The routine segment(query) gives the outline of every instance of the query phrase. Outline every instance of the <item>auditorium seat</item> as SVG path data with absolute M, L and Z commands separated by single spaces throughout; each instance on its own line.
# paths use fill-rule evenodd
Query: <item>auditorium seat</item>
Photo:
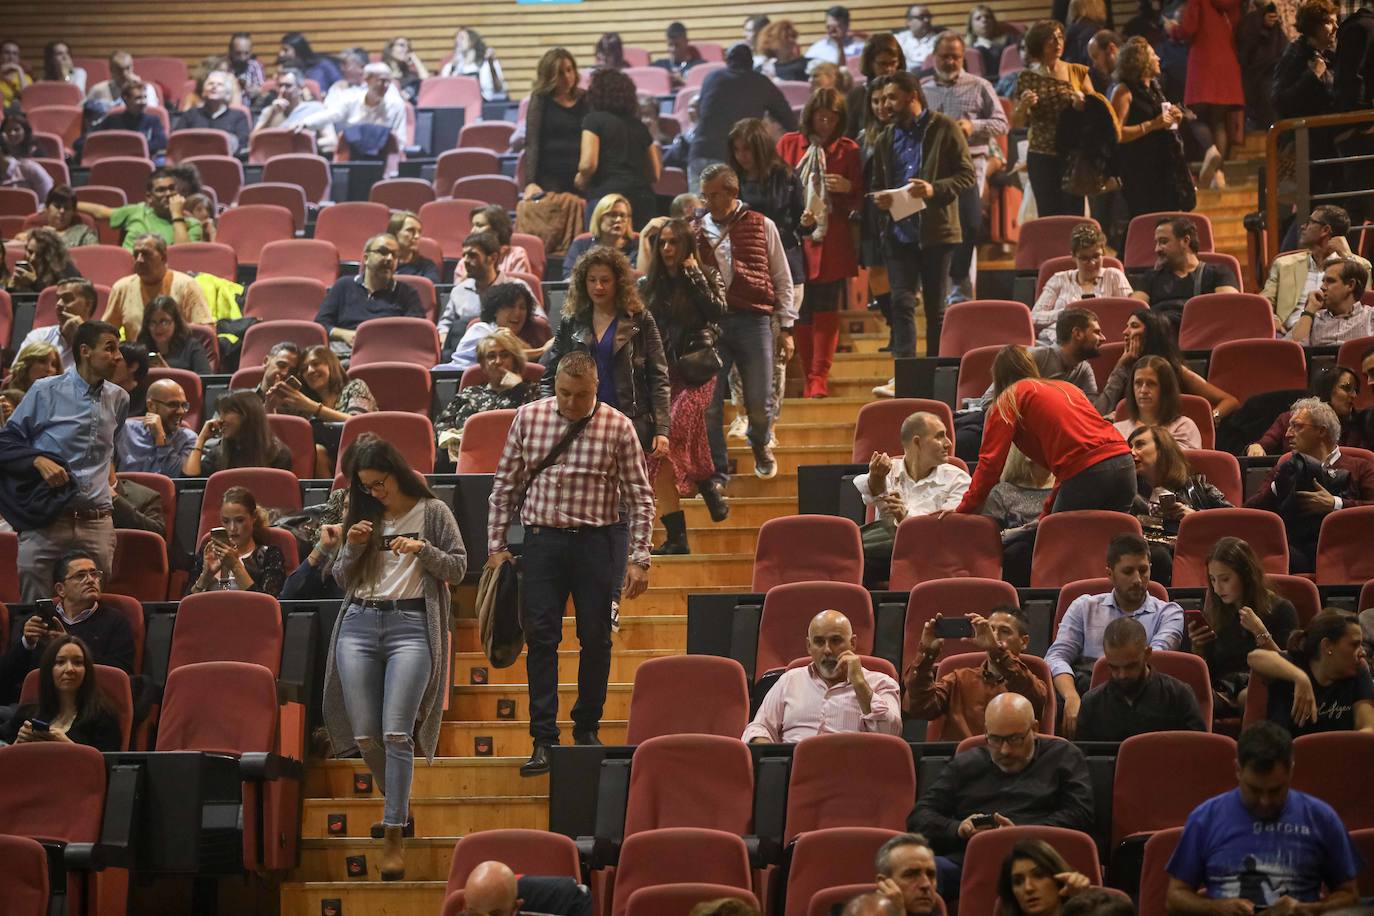
M 196 155 L 182 159 L 180 165 L 196 167 L 200 175 L 202 186 L 213 189 L 217 200 L 225 207 L 231 207 L 237 202 L 238 194 L 244 183 L 243 164 L 232 155 Z
M 414 470 L 423 474 L 433 473 L 436 443 L 433 427 L 427 416 L 406 412 L 378 411 L 350 417 L 345 423 L 341 434 L 338 452 L 340 462 L 348 446 L 362 433 L 371 432 L 388 441 L 400 451 Z M 342 469 L 336 465 L 336 474 Z
M 680 655 L 646 660 L 636 669 L 627 722 L 626 743 L 633 745 L 660 735 L 693 733 L 739 737 L 748 723 L 749 702 L 748 685 L 743 667 L 733 659 L 702 655 Z
M 1275 331 L 1273 307 L 1263 296 L 1246 293 L 1213 293 L 1193 296 L 1184 305 L 1179 332 L 1179 347 L 1184 350 L 1208 350 L 1224 342 L 1250 339 L 1273 340 Z
M 1161 211 L 1156 213 L 1142 214 L 1132 218 L 1128 226 L 1123 258 L 1127 268 L 1153 268 L 1156 263 L 1154 239 L 1157 225 L 1161 220 L 1176 217 L 1192 219 L 1197 229 L 1199 251 L 1213 251 L 1214 245 L 1211 221 L 1205 214 L 1179 211 Z
M 34 313 L 33 328 L 52 326 L 58 324 L 57 295 L 57 287 L 53 285 L 45 288 L 39 293 Z M 100 284 L 96 284 L 97 304 L 95 314 L 103 314 L 108 305 L 110 287 Z
M 1097 356 L 1088 360 L 1089 364 L 1093 371 L 1099 390 L 1104 388 L 1113 370 L 1120 360 L 1125 350 L 1125 343 L 1121 340 L 1110 340 L 1100 346 Z
M 939 344 L 939 357 L 958 357 L 979 347 L 1015 345 L 1030 346 L 1034 343 L 1034 330 L 1029 308 L 1020 302 L 1005 300 L 970 300 L 949 305 L 945 313 Z
M 1056 637 L 1059 626 L 1068 608 L 1076 599 L 1085 595 L 1100 595 L 1113 591 L 1113 586 L 1107 577 L 1092 577 L 1069 582 L 1060 587 L 1056 605 L 1056 611 L 1051 636 L 1052 641 Z M 1148 586 L 1148 593 L 1162 601 L 1170 601 L 1166 588 L 1156 581 L 1151 581 Z M 1105 568 L 1105 552 L 1102 559 Z
M 973 834 L 966 846 L 960 885 L 959 907 L 961 912 L 984 914 L 994 913 L 997 897 L 998 876 L 1005 858 L 1016 843 L 1023 840 L 1038 839 L 1047 842 L 1064 858 L 1071 869 L 1085 875 L 1094 887 L 1103 884 L 1096 845 L 1091 836 L 1078 830 L 1044 826 L 1012 826 Z
M 1145 845 L 1139 897 L 1139 916 L 1168 916 L 1166 898 L 1171 879 L 1165 869 L 1182 836 L 1183 828 L 1179 827 L 1159 831 L 1151 834 Z
M 986 615 L 999 605 L 1020 606 L 1017 590 L 1007 582 L 992 578 L 958 577 L 921 582 L 911 589 L 907 604 L 903 639 L 902 668 L 908 667 L 916 661 L 920 654 L 919 644 L 924 624 L 938 613 L 949 615 L 971 613 Z M 967 652 L 981 651 L 972 638 L 966 639 L 944 639 L 941 657 Z
M 466 124 L 459 130 L 458 147 L 465 149 L 483 149 L 498 154 L 504 154 L 510 151 L 510 141 L 517 125 L 504 121 L 483 121 L 475 123 Z
M 292 239 L 275 240 L 262 247 L 259 257 L 257 279 L 284 277 L 307 278 L 317 280 L 327 287 L 332 285 L 337 278 L 340 255 L 339 249 L 331 242 L 319 239 Z
M 392 210 L 402 210 L 416 212 L 425 204 L 436 199 L 435 191 L 431 183 L 418 178 L 393 178 L 374 183 L 369 191 L 368 201 L 382 204 Z
M 300 131 L 290 128 L 261 128 L 253 131 L 249 138 L 248 160 L 249 165 L 264 165 L 276 156 L 292 154 L 303 154 L 312 155 L 317 152 L 314 134 L 308 131 Z
M 284 207 L 292 213 L 295 230 L 300 233 L 305 227 L 307 214 L 307 202 L 304 190 L 298 184 L 281 182 L 260 182 L 244 186 L 240 189 L 237 200 L 237 206 L 256 205 L 272 205 Z
M 1030 585 L 1035 588 L 1059 587 L 1065 583 L 1090 576 L 1104 568 L 1108 544 L 1116 536 L 1122 534 L 1142 535 L 1140 523 L 1134 516 L 1118 512 L 1095 510 L 1080 510 L 1048 514 L 1040 520 L 1033 553 Z
M 268 242 L 294 238 L 295 222 L 291 211 L 284 207 L 264 204 L 237 206 L 223 212 L 219 217 L 216 241 L 234 248 L 239 265 L 257 265 L 261 250 Z
M 133 257 L 131 252 L 122 246 L 110 245 L 85 245 L 70 249 L 70 256 L 73 264 L 82 276 L 94 283 L 111 286 L 118 280 L 133 273 Z
M 747 849 L 743 839 L 738 835 L 722 831 L 697 828 L 665 828 L 639 832 L 625 839 L 618 864 L 610 916 L 626 916 L 628 898 L 641 887 L 693 882 L 720 884 L 747 890 L 751 888 L 752 877 Z
M 541 830 L 521 829 L 497 829 L 471 833 L 459 839 L 454 849 L 447 882 L 446 895 L 442 916 L 460 916 L 464 907 L 457 901 L 471 872 L 484 861 L 500 861 L 517 873 L 550 877 L 567 877 L 581 880 L 581 868 L 576 845 L 572 839 L 561 834 Z
M 856 732 L 817 734 L 795 745 L 788 788 L 784 845 L 811 831 L 840 827 L 867 827 L 896 831 L 903 830 L 916 798 L 916 775 L 910 744 L 896 735 Z
M 833 913 L 838 912 L 853 898 L 875 891 L 873 881 L 863 883 L 840 885 L 819 890 L 812 895 L 805 916 L 829 916 Z M 931 911 L 931 916 L 946 916 L 947 910 L 942 898 L 937 893 L 934 907 Z
M 313 279 L 292 277 L 278 277 L 253 282 L 247 289 L 243 311 L 244 317 L 253 317 L 264 321 L 282 319 L 313 321 L 317 314 L 328 290 L 325 284 Z
M 62 140 L 62 158 L 70 158 L 74 147 L 81 134 L 83 127 L 83 107 L 79 105 L 45 105 L 26 108 L 24 112 L 34 133 L 53 134 Z
M 148 181 L 155 166 L 151 159 L 143 157 L 109 155 L 104 157 L 89 167 L 87 187 L 78 190 L 78 199 L 100 203 L 107 202 L 88 196 L 92 186 L 119 189 L 129 201 L 143 201 L 146 195 Z
M 905 831 L 905 817 L 915 797 L 906 801 L 907 808 L 902 811 L 900 826 L 890 829 L 867 826 L 853 826 L 814 830 L 798 836 L 793 849 L 786 890 L 786 906 L 782 916 L 807 916 L 812 898 L 820 891 L 829 888 L 866 882 L 872 885 L 875 873 L 874 859 L 882 845 L 898 833 Z
M 516 413 L 516 409 L 499 409 L 479 412 L 468 419 L 463 428 L 463 436 L 460 441 L 456 473 L 461 474 L 494 474 L 505 446 L 511 425 Z
M 404 274 L 399 274 L 394 277 L 398 282 L 413 288 L 417 294 L 428 318 L 429 323 L 433 324 L 437 322 L 438 316 L 438 304 L 436 287 L 433 281 L 423 276 Z M 437 263 L 442 262 L 442 255 Z
M 748 747 L 739 737 L 690 734 L 656 736 L 641 743 L 635 748 L 626 805 L 623 837 L 627 838 L 644 831 L 677 827 L 699 827 L 747 836 L 753 829 L 754 764 Z
M 132 597 L 115 593 L 107 589 L 101 593 L 101 603 L 108 609 L 117 613 L 124 619 L 133 640 L 134 650 L 132 673 L 135 677 L 143 672 L 143 660 L 145 648 L 145 615 L 142 603 Z
M 1234 455 L 1205 446 L 1200 449 L 1183 449 L 1184 456 L 1188 461 L 1192 473 L 1206 476 L 1209 482 L 1220 490 L 1233 507 L 1243 506 L 1244 498 L 1243 480 L 1239 463 Z M 1196 400 L 1206 401 L 1200 397 Z
M 114 593 L 129 596 L 143 602 L 165 601 L 168 596 L 169 565 L 166 542 L 162 535 L 149 531 L 129 529 L 115 529 L 114 568 L 105 588 Z
M 1272 391 L 1307 389 L 1307 369 L 1303 346 L 1291 340 L 1237 340 L 1220 344 L 1213 349 L 1206 380 L 1244 403 L 1251 396 Z
M 209 591 L 188 595 L 180 601 L 175 618 L 170 656 L 166 668 L 170 673 L 183 666 L 206 662 L 230 662 L 250 664 L 264 668 L 275 678 L 279 672 L 283 639 L 281 608 L 275 596 L 245 591 Z
M 380 410 L 415 413 L 428 417 L 432 406 L 432 379 L 428 368 L 411 362 L 391 361 L 375 361 L 359 366 L 351 366 L 348 372 L 348 379 L 359 379 L 366 383 L 373 394 Z
M 1253 548 L 1267 573 L 1287 573 L 1289 558 L 1284 521 L 1275 513 L 1257 509 L 1223 508 L 1194 512 L 1184 517 L 1180 523 L 1175 549 L 1172 582 L 1173 587 L 1206 587 L 1208 583 L 1207 558 L 1219 538 L 1226 536 L 1242 538 Z
M 750 890 L 711 883 L 689 882 L 681 882 L 640 888 L 632 893 L 627 901 L 626 916 L 689 916 L 698 904 L 728 898 L 738 900 L 757 911 L 759 906 L 757 898 Z
M 1002 567 L 1002 540 L 996 522 L 988 516 L 955 513 L 939 518 L 932 515 L 909 516 L 897 526 L 892 555 L 889 588 L 894 591 L 908 591 L 920 583 L 940 579 L 968 577 L 990 579 L 1000 579 Z
M 1057 695 L 1048 665 L 1043 658 L 1025 653 L 1020 653 L 1019 658 L 1035 676 L 1039 677 L 1046 687 L 1046 701 L 1037 725 L 1037 732 L 1049 735 L 1054 735 L 1057 709 Z M 976 651 L 942 656 L 935 671 L 935 678 L 937 682 L 948 674 L 959 669 L 980 667 L 988 657 L 986 651 Z M 943 732 L 946 716 L 940 716 L 927 721 L 925 741 L 944 741 Z
M 253 494 L 260 507 L 267 509 L 299 510 L 302 506 L 301 483 L 291 471 L 275 468 L 232 468 L 214 472 L 206 479 L 196 540 L 198 544 L 213 527 L 218 527 L 224 492 L 233 487 L 244 487 Z
M 385 232 L 390 218 L 390 212 L 385 205 L 366 201 L 351 201 L 334 204 L 321 210 L 316 222 L 314 239 L 333 243 L 342 260 L 363 262 L 364 250 L 369 239 Z
M 1353 731 L 1334 731 L 1300 736 L 1293 741 L 1294 762 L 1292 788 L 1316 796 L 1334 807 L 1347 830 L 1374 828 L 1374 796 L 1360 788 L 1374 771 L 1374 734 Z
M 257 367 L 262 365 L 267 355 L 275 344 L 285 342 L 295 343 L 302 351 L 310 347 L 328 345 L 327 336 L 323 326 L 313 321 L 294 319 L 272 319 L 257 322 L 249 327 L 243 335 L 240 356 L 240 364 L 245 367 Z
M 901 439 L 900 429 L 906 418 L 919 411 L 934 412 L 942 421 L 952 440 L 954 434 L 953 413 L 944 401 L 922 398 L 893 398 L 873 401 L 863 405 L 856 416 L 851 461 L 867 464 L 875 451 L 886 453 L 896 461 L 904 455 L 904 444 Z
M 349 367 L 358 367 L 374 362 L 408 362 L 428 370 L 439 362 L 440 344 L 434 323 L 425 318 L 401 317 L 384 317 L 364 321 L 357 328 Z
M 20 91 L 19 98 L 20 107 L 24 109 L 53 105 L 80 106 L 84 104 L 84 94 L 80 86 L 63 80 L 38 79 L 26 86 Z
M 962 408 L 967 400 L 981 398 L 992 384 L 991 370 L 992 362 L 1002 348 L 1000 344 L 973 348 L 962 353 L 959 362 L 956 391 L 956 405 Z
M 129 674 L 117 667 L 99 664 L 94 664 L 91 669 L 98 689 L 109 710 L 113 712 L 120 728 L 121 740 L 120 750 L 129 750 L 133 719 L 133 704 Z M 19 705 L 37 704 L 40 698 L 39 669 L 35 668 L 25 676 L 19 699 Z
M 176 506 L 177 499 L 175 485 L 171 478 L 159 473 L 120 471 L 116 476 L 121 480 L 126 480 L 150 488 L 158 494 L 161 500 L 161 509 L 164 527 L 163 537 L 169 543 L 174 543 Z
M 1369 551 L 1369 533 L 1374 522 L 1374 506 L 1351 506 L 1329 514 L 1322 520 L 1318 541 L 1316 560 L 1316 582 L 1321 585 L 1352 583 L 1363 583 L 1374 577 L 1374 560 Z
M 6 892 L 5 910 L 6 916 L 48 916 L 50 896 L 47 852 L 39 842 L 28 837 L 0 835 L 0 874 L 3 878 Z
M 169 134 L 166 155 L 167 165 L 179 164 L 190 158 L 206 156 L 231 156 L 230 134 L 216 129 L 196 129 L 187 128 L 174 130 Z
M 1074 228 L 1083 223 L 1099 224 L 1095 219 L 1079 216 L 1048 216 L 1026 221 L 1020 225 L 1019 237 L 1014 258 L 1014 268 L 1018 271 L 1037 271 L 1041 263 L 1051 258 L 1062 256 L 1070 252 L 1070 238 Z
M 803 581 L 777 585 L 767 590 L 761 614 L 755 663 L 755 678 L 769 671 L 786 667 L 808 641 L 808 627 L 812 618 L 822 610 L 833 609 L 841 612 L 849 619 L 855 638 L 857 652 L 869 654 L 873 651 L 874 615 L 870 593 L 860 585 L 839 581 Z
M 1350 369 L 1363 377 L 1360 363 L 1364 354 L 1374 348 L 1374 336 L 1346 340 L 1340 346 L 1336 360 L 1336 366 Z M 1374 386 L 1362 384 L 1356 398 L 1356 408 L 1361 410 L 1374 405 Z
M 518 203 L 520 189 L 513 178 L 500 174 L 466 175 L 455 180 L 448 192 L 448 196 L 455 198 L 474 199 L 497 205 L 508 211 L 513 211 Z
M 1150 656 L 1149 664 L 1161 673 L 1176 678 L 1189 686 L 1195 695 L 1207 733 L 1211 731 L 1214 698 L 1207 663 L 1203 658 L 1190 652 L 1155 649 Z M 1090 686 L 1094 688 L 1106 684 L 1110 679 L 1110 669 L 1105 655 L 1097 658 L 1092 670 Z
M 168 246 L 167 263 L 171 269 L 184 272 L 207 273 L 223 279 L 234 280 L 237 275 L 238 262 L 235 251 L 231 246 L 218 242 L 189 242 Z
M 332 186 L 332 174 L 329 162 L 317 154 L 296 153 L 276 155 L 263 165 L 261 180 L 265 182 L 293 184 L 303 188 L 308 205 L 320 206 L 329 202 Z
M 461 108 L 465 110 L 465 122 L 481 121 L 482 105 L 482 96 L 478 80 L 471 76 L 430 76 L 422 81 L 415 102 L 416 108 Z
M 202 380 L 200 375 L 189 370 L 154 366 L 147 371 L 146 380 L 149 385 L 161 379 L 168 379 L 174 381 L 181 386 L 186 396 L 189 406 L 183 421 L 185 425 L 193 430 L 199 431 L 202 422 L 203 396 Z
M 453 184 L 460 179 L 472 176 L 501 175 L 501 162 L 496 152 L 482 148 L 462 147 L 460 142 L 460 148 L 448 150 L 440 154 L 435 164 L 435 172 L 433 182 L 434 199 L 452 197 Z M 477 195 L 456 195 L 472 197 Z
M 1235 785 L 1236 742 L 1227 736 L 1187 731 L 1145 733 L 1128 738 L 1120 744 L 1116 758 L 1112 798 L 1112 847 L 1130 837 L 1182 826 L 1193 809 L 1209 798 L 1230 791 Z M 1180 761 L 1187 761 L 1187 779 L 1161 780 L 1161 775 L 1175 771 Z
M 544 277 L 547 260 L 546 246 L 542 238 L 536 235 L 516 231 L 512 233 L 512 245 L 522 247 L 526 252 L 533 273 L 540 278 Z
M 1293 604 L 1296 612 L 1299 627 L 1304 627 L 1323 609 L 1320 593 L 1315 583 L 1308 576 L 1267 573 L 1266 578 L 1273 591 Z M 1358 608 L 1363 609 L 1371 606 L 1362 596 Z
M 425 204 L 418 214 L 427 236 L 439 242 L 445 259 L 460 260 L 462 256 L 462 243 L 471 230 L 471 211 L 477 207 L 485 206 L 484 200 L 445 198 Z
M 821 580 L 862 584 L 863 554 L 858 525 L 848 518 L 813 515 L 796 515 L 770 519 L 760 527 L 756 544 L 751 591 L 766 592 L 774 586 L 791 582 Z
M 15 187 L 0 187 L 0 215 L 28 216 L 37 213 L 40 207 L 40 202 L 36 193 L 27 188 Z

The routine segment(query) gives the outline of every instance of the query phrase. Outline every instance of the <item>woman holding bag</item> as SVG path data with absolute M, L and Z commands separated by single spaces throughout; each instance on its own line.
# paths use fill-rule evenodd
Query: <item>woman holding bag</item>
M 647 274 L 639 282 L 639 291 L 662 334 L 670 387 L 668 463 L 652 456 L 648 461 L 649 478 L 655 482 L 657 504 L 668 538 L 652 554 L 690 554 L 680 497 L 707 491 L 714 469 L 703 416 L 713 396 L 721 362 L 713 347 L 726 306 L 723 284 L 715 269 L 704 273 L 693 254 L 691 228 L 684 219 L 655 218 L 642 234 L 639 263 L 649 265 Z M 707 498 L 713 520 L 720 521 L 713 503 Z

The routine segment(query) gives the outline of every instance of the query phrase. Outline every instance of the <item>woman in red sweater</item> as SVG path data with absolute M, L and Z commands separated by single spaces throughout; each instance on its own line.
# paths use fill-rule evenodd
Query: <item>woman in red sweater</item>
M 1001 475 L 1010 446 L 1014 443 L 1030 460 L 1054 473 L 1056 483 L 1045 504 L 1045 512 L 1091 509 L 1128 512 L 1136 492 L 1135 469 L 1128 446 L 1109 421 L 1103 418 L 1080 389 L 1069 383 L 1041 379 L 1026 348 L 1008 345 L 997 354 L 992 367 L 995 398 L 987 412 L 978 464 L 970 486 L 956 512 L 976 513 Z
M 797 172 L 802 184 L 808 220 L 803 221 L 813 234 L 803 242 L 806 267 L 804 291 L 798 320 L 793 330 L 798 354 L 806 374 L 805 397 L 827 397 L 828 379 L 839 339 L 839 311 L 843 306 L 848 279 L 857 275 L 858 263 L 849 221 L 862 199 L 863 183 L 859 146 L 845 135 L 846 97 L 834 88 L 817 89 L 803 110 L 800 130 L 785 134 L 778 140 L 778 154 Z

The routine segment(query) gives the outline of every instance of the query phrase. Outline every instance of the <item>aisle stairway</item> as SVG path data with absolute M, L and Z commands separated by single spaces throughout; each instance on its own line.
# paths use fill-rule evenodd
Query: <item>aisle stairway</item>
M 323 899 L 341 901 L 344 916 L 434 916 L 439 912 L 454 843 L 467 832 L 503 827 L 547 828 L 548 777 L 522 779 L 517 770 L 530 753 L 524 659 L 508 669 L 491 669 L 480 649 L 468 589 L 455 628 L 452 694 L 434 764 L 417 763 L 412 804 L 419 837 L 406 843 L 407 881 L 382 884 L 376 872 L 381 843 L 368 837 L 369 825 L 382 817 L 380 791 L 354 792 L 354 776 L 368 773 L 361 760 L 328 760 L 310 764 L 306 790 L 301 865 L 281 888 L 282 916 L 319 916 Z M 685 652 L 687 591 L 748 591 L 757 529 L 767 519 L 796 512 L 797 465 L 849 461 L 855 415 L 862 404 L 872 399 L 871 388 L 890 376 L 891 358 L 876 352 L 887 336 L 870 313 L 847 313 L 840 348 L 832 376 L 832 398 L 820 400 L 787 399 L 777 431 L 779 474 L 770 481 L 755 479 L 749 447 L 732 439 L 730 453 L 740 473 L 729 485 L 733 511 L 725 524 L 713 525 L 699 497 L 684 502 L 693 555 L 655 558 L 648 592 L 623 606 L 621 632 L 617 634 L 601 737 L 608 744 L 623 741 L 635 668 L 646 659 Z M 577 650 L 572 617 L 568 617 L 559 659 L 560 709 L 565 718 L 575 697 Z M 347 815 L 345 835 L 332 836 L 326 831 L 329 817 Z M 366 874 L 350 879 L 349 858 L 366 856 Z M 505 701 L 513 702 L 514 718 L 500 718 Z M 663 530 L 655 527 L 654 542 L 663 540 Z M 563 720 L 561 727 L 567 737 L 572 724 Z

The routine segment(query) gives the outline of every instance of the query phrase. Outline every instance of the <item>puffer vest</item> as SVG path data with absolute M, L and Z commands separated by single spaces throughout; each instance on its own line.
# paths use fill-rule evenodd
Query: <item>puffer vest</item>
M 766 219 L 763 215 L 755 211 L 744 209 L 733 218 L 726 230 L 730 245 L 732 265 L 732 280 L 726 291 L 727 306 L 732 311 L 751 311 L 771 314 L 774 309 L 776 297 L 769 266 Z M 697 236 L 698 259 L 704 265 L 717 265 L 716 253 L 705 233 L 701 232 Z

